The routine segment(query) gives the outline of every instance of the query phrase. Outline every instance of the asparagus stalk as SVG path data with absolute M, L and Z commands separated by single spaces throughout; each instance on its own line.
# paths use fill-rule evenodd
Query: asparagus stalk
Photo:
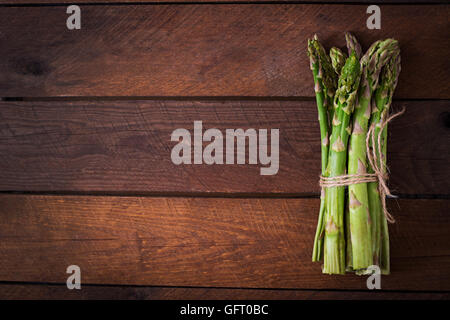
M 338 77 L 333 68 L 332 63 L 324 48 L 319 41 L 317 35 L 315 35 L 312 41 L 312 45 L 314 48 L 316 57 L 320 65 L 318 77 L 321 79 L 323 96 L 324 96 L 323 104 L 326 109 L 328 113 L 328 130 L 331 131 L 331 119 L 332 119 L 334 110 L 333 105 L 333 101 L 335 93 L 337 87 Z M 325 167 L 327 165 L 325 162 Z M 324 162 L 321 164 L 324 165 Z
M 332 123 L 331 147 L 329 151 L 329 155 L 326 176 L 331 177 L 338 176 L 344 174 L 346 170 L 347 148 L 348 139 L 350 131 L 350 118 L 354 109 L 359 82 L 361 73 L 359 61 L 354 51 L 352 53 L 347 59 L 345 64 L 342 68 L 334 100 L 334 115 Z M 345 187 L 331 187 L 326 190 L 325 238 L 324 247 L 324 261 L 323 272 L 331 274 L 343 274 L 345 271 L 345 247 L 344 224 L 344 199 Z
M 353 271 L 353 259 L 352 244 L 351 240 L 350 223 L 350 212 L 349 203 L 350 202 L 346 201 L 345 208 L 345 226 L 346 246 L 346 271 Z M 348 198 L 348 196 L 345 197 Z
M 371 112 L 371 97 L 378 84 L 378 77 L 383 66 L 388 60 L 397 47 L 397 41 L 390 39 L 386 39 L 388 40 L 375 42 L 361 60 L 362 70 L 362 75 L 361 84 L 358 94 L 358 101 L 354 115 L 353 122 L 353 130 L 350 139 L 348 166 L 348 174 L 364 174 L 367 172 L 366 149 L 366 137 L 368 129 L 368 124 Z M 351 184 L 348 189 L 349 191 L 349 208 L 350 230 L 352 246 L 352 265 L 354 270 L 364 269 L 373 264 L 374 254 L 373 256 L 374 246 L 373 238 L 380 234 L 377 231 L 379 224 L 374 212 L 369 212 L 369 203 L 367 183 Z
M 388 116 L 394 92 L 397 84 L 400 71 L 400 51 L 398 47 L 383 69 L 380 78 L 380 84 L 375 93 L 375 99 L 376 109 L 373 113 L 371 123 L 375 123 L 375 138 L 381 134 L 382 142 L 382 154 L 375 153 L 381 162 L 385 174 L 386 172 L 387 150 L 387 125 L 380 133 L 380 126 L 385 121 Z M 390 270 L 389 251 L 389 238 L 387 221 L 382 209 L 380 196 L 378 192 L 378 182 L 373 182 L 368 184 L 369 194 L 369 204 L 376 214 L 380 229 L 379 236 L 375 240 L 375 263 L 380 265 L 383 274 L 389 274 Z M 373 172 L 372 168 L 368 169 Z
M 330 55 L 332 66 L 337 75 L 340 75 L 342 67 L 345 65 L 345 62 L 347 58 L 345 54 L 339 48 L 333 47 L 330 50 Z
M 342 52 L 339 48 L 333 47 L 330 50 L 330 56 L 332 63 L 333 68 L 338 75 L 339 77 L 341 73 L 342 68 L 345 64 L 347 58 L 346 54 Z M 345 223 L 345 227 L 344 232 L 346 236 L 345 239 L 347 246 L 347 247 L 351 247 L 351 244 L 349 236 L 348 238 L 349 233 L 346 231 L 349 230 L 349 224 L 347 223 L 348 219 L 347 217 L 344 217 Z M 347 255 L 346 260 L 346 265 L 349 265 L 351 269 L 351 262 L 352 258 L 351 255 Z M 345 206 L 345 213 L 347 216 L 348 212 L 348 203 L 346 203 Z M 347 253 L 351 253 L 351 251 L 347 251 Z M 351 54 L 351 52 L 348 53 Z
M 351 239 L 350 220 L 350 214 L 349 201 L 346 202 L 345 216 L 346 230 L 345 229 L 346 235 L 346 240 L 347 240 L 346 244 L 347 259 L 346 264 L 347 266 L 346 271 L 353 271 L 353 251 Z M 353 51 L 356 55 L 358 59 L 361 59 L 362 51 L 361 47 L 358 41 L 355 36 L 348 32 L 345 35 L 346 43 L 349 55 Z M 348 199 L 348 196 L 345 197 Z
M 354 51 L 358 59 L 360 59 L 362 54 L 362 50 L 360 45 L 355 36 L 354 37 L 351 33 L 347 32 L 345 35 L 346 42 L 348 50 L 348 54 L 350 55 L 352 51 Z
M 318 40 L 316 35 L 313 40 L 308 40 L 308 53 L 310 60 L 310 67 L 312 71 L 315 85 L 316 102 L 318 110 L 321 139 L 322 174 L 325 174 L 328 161 L 329 133 L 329 119 L 327 107 L 332 105 L 332 99 L 334 95 L 337 79 L 332 70 L 331 62 L 324 49 Z M 323 219 L 325 208 L 325 196 L 322 191 L 319 216 L 314 243 L 312 261 L 321 261 L 323 254 L 323 240 L 324 232 Z

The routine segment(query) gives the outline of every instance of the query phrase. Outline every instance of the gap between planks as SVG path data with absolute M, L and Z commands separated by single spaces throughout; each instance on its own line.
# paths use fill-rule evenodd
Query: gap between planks
M 60 196 L 81 196 L 104 197 L 133 197 L 154 198 L 158 198 L 162 197 L 167 198 L 175 198 L 179 197 L 186 198 L 197 198 L 236 199 L 318 199 L 321 195 L 318 193 L 297 193 L 244 193 L 208 192 L 144 192 L 104 191 L 47 191 L 0 191 L 0 195 L 4 194 L 21 195 L 39 195 L 43 196 L 47 195 Z M 450 199 L 450 194 L 396 194 L 394 199 L 410 199 L 427 200 Z
M 259 288 L 255 289 L 241 288 L 228 288 L 188 287 L 170 287 L 136 286 L 82 285 L 82 290 L 67 290 L 66 284 L 32 284 L 10 283 L 4 284 L 0 283 L 0 298 L 5 299 L 138 299 L 215 300 L 267 300 L 290 299 L 335 299 L 339 300 L 354 299 L 430 299 L 435 300 L 446 299 L 450 297 L 449 292 L 395 291 L 343 290 L 299 289 L 271 289 Z
M 0 97 L 0 101 L 11 102 L 55 102 L 59 101 L 64 102 L 71 102 L 84 101 L 88 102 L 127 101 L 178 101 L 182 102 L 203 101 L 253 101 L 258 102 L 271 101 L 275 102 L 280 101 L 316 101 L 316 97 L 300 96 L 50 96 L 46 97 Z M 442 101 L 445 102 L 450 102 L 450 99 L 442 98 L 394 98 L 392 103 L 411 102 L 427 102 L 425 101 L 436 102 Z

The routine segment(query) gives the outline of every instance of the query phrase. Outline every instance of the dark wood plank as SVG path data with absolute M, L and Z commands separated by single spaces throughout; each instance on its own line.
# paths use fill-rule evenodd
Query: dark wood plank
M 23 281 L 65 283 L 67 266 L 73 264 L 81 266 L 83 283 L 170 286 L 329 289 L 366 289 L 366 278 L 353 275 L 332 277 L 321 274 L 320 264 L 310 262 L 311 251 L 319 199 L 251 199 L 118 197 L 1 195 L 0 200 L 0 281 Z M 389 205 L 398 222 L 391 227 L 392 249 L 392 275 L 382 278 L 382 288 L 388 290 L 450 290 L 450 252 L 448 247 L 450 220 L 448 216 L 449 200 L 401 200 Z
M 69 96 L 310 96 L 314 94 L 308 59 L 305 52 L 307 39 L 317 32 L 327 45 L 344 46 L 344 31 L 353 31 L 361 40 L 365 49 L 378 38 L 395 37 L 400 41 L 402 52 L 402 72 L 396 96 L 400 98 L 450 98 L 450 92 L 448 83 L 450 46 L 448 7 L 432 5 L 382 6 L 382 29 L 374 31 L 366 28 L 366 5 L 163 5 L 87 6 L 82 9 L 83 25 L 80 31 L 66 30 L 66 6 L 24 7 L 0 7 L 0 97 Z
M 147 193 L 187 193 L 198 192 L 221 193 L 252 193 L 319 194 L 318 177 L 320 170 L 319 132 L 315 102 L 310 101 L 151 101 L 56 102 L 0 102 L 0 191 L 51 191 Z M 415 102 L 393 103 L 397 110 L 403 103 L 407 108 L 407 113 L 390 125 L 389 158 L 392 191 L 398 194 L 422 195 L 447 194 L 450 189 L 450 177 L 447 168 L 450 157 L 448 146 L 450 139 L 448 101 L 421 101 Z M 218 128 L 225 134 L 225 129 L 276 128 L 280 129 L 280 169 L 276 175 L 260 176 L 260 165 L 176 165 L 171 162 L 171 151 L 177 142 L 170 141 L 171 133 L 178 128 L 187 128 L 192 134 L 194 120 L 203 120 L 203 129 Z
M 362 291 L 355 291 L 295 290 L 285 290 L 267 289 L 261 290 L 247 289 L 210 288 L 154 287 L 104 286 L 82 286 L 82 290 L 68 290 L 65 285 L 35 284 L 31 285 L 19 284 L 0 284 L 0 300 L 19 300 L 23 299 L 30 300 L 76 299 L 85 300 L 107 299 L 120 300 L 214 300 L 309 300 L 375 300 L 379 299 L 386 300 L 446 300 L 450 299 L 450 293 L 444 292 L 416 292 Z

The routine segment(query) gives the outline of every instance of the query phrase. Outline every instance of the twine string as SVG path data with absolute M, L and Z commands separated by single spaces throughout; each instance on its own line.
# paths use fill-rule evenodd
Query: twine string
M 377 123 L 372 123 L 368 130 L 366 140 L 366 152 L 369 163 L 375 173 L 351 174 L 329 177 L 320 176 L 319 185 L 323 188 L 346 186 L 355 184 L 373 182 L 378 182 L 378 191 L 380 196 L 383 212 L 388 222 L 393 223 L 395 222 L 394 217 L 388 212 L 386 204 L 386 196 L 393 197 L 387 185 L 388 176 L 386 163 L 382 151 L 383 146 L 382 141 L 382 134 L 387 124 L 395 118 L 401 115 L 405 112 L 405 106 L 403 109 L 387 118 L 379 123 L 379 132 L 377 137 L 375 128 L 376 128 Z

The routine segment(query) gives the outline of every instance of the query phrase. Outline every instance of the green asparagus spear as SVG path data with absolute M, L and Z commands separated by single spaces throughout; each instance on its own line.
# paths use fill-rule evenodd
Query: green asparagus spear
M 335 90 L 337 79 L 333 71 L 330 60 L 323 47 L 318 40 L 316 35 L 313 40 L 308 40 L 308 53 L 310 60 L 310 65 L 313 75 L 315 86 L 316 101 L 318 110 L 321 139 L 322 175 L 325 174 L 328 158 L 329 136 L 329 119 L 327 106 L 331 106 Z M 321 261 L 323 254 L 323 242 L 324 232 L 323 219 L 325 208 L 325 201 L 324 192 L 322 192 L 318 223 L 314 243 L 312 261 Z
M 353 259 L 352 244 L 351 240 L 350 223 L 350 214 L 349 201 L 346 201 L 345 206 L 345 227 L 346 249 L 346 271 L 350 272 L 353 271 Z M 346 198 L 348 198 L 348 196 L 346 193 Z
M 347 58 L 345 54 L 339 48 L 333 47 L 330 50 L 330 55 L 332 66 L 337 75 L 340 75 L 342 67 L 345 65 L 345 62 Z
M 372 95 L 378 84 L 378 79 L 381 69 L 398 47 L 397 41 L 390 39 L 386 39 L 388 40 L 375 42 L 361 60 L 362 70 L 362 75 L 361 84 L 358 94 L 358 102 L 354 113 L 352 134 L 350 138 L 348 165 L 348 174 L 364 174 L 367 172 L 366 149 L 366 138 L 371 110 L 370 104 Z M 348 189 L 349 193 L 349 207 L 350 231 L 352 242 L 352 255 L 353 261 L 352 265 L 354 270 L 364 269 L 373 264 L 374 254 L 373 256 L 374 246 L 373 237 L 377 236 L 378 220 L 369 209 L 368 189 L 366 183 L 351 184 Z
M 354 37 L 351 33 L 347 32 L 345 35 L 347 47 L 348 49 L 348 54 L 351 54 L 352 51 L 354 51 L 358 59 L 360 59 L 362 54 L 362 50 L 360 45 L 355 36 Z
M 359 60 L 354 52 L 351 53 L 341 71 L 334 100 L 334 115 L 332 123 L 331 147 L 329 151 L 329 156 L 326 176 L 333 177 L 344 174 L 346 170 L 347 148 L 347 144 L 350 131 L 350 118 L 354 109 L 359 82 L 361 73 Z M 323 272 L 330 274 L 343 274 L 345 271 L 345 247 L 344 224 L 344 197 L 345 187 L 331 187 L 326 190 L 325 240 L 324 245 L 324 261 Z
M 337 85 L 338 76 L 334 71 L 330 58 L 327 54 L 325 49 L 319 41 L 319 40 L 316 34 L 313 39 L 308 42 L 311 44 L 311 50 L 314 50 L 314 55 L 316 60 L 318 60 L 320 67 L 318 71 L 318 78 L 320 78 L 322 83 L 322 90 L 324 99 L 323 102 L 324 107 L 328 110 L 328 119 L 329 131 L 331 128 L 331 121 L 333 114 L 334 109 L 333 106 L 333 101 Z
M 347 258 L 346 265 L 347 263 L 346 271 L 353 271 L 353 252 L 351 240 L 350 219 L 350 214 L 349 201 L 346 201 L 345 217 L 346 231 L 345 229 L 346 235 L 346 248 Z M 355 36 L 348 32 L 345 35 L 348 52 L 350 55 L 352 51 L 354 51 L 358 59 L 361 59 L 362 51 L 361 47 L 358 41 Z M 347 200 L 349 195 L 346 195 Z
M 397 84 L 400 71 L 400 51 L 397 47 L 397 49 L 388 62 L 383 68 L 380 78 L 380 83 L 375 93 L 375 97 L 376 110 L 372 113 L 371 123 L 375 123 L 375 138 L 381 134 L 382 148 L 382 155 L 376 153 L 377 158 L 381 159 L 384 172 L 386 172 L 387 150 L 387 125 L 381 133 L 380 125 L 385 121 L 388 116 L 394 92 Z M 376 214 L 380 229 L 378 236 L 375 240 L 375 250 L 374 255 L 375 263 L 379 265 L 383 274 L 389 274 L 390 270 L 389 245 L 389 238 L 387 222 L 382 209 L 380 196 L 378 192 L 378 182 L 368 183 L 369 197 L 369 206 Z M 369 172 L 373 172 L 373 168 L 369 168 Z
M 333 68 L 337 75 L 340 76 L 341 72 L 342 69 L 345 64 L 347 58 L 346 54 L 342 52 L 339 48 L 333 47 L 330 50 L 330 56 L 332 63 Z M 346 229 L 347 231 L 349 227 L 350 226 L 346 224 L 345 226 L 344 233 L 346 236 L 345 240 L 348 245 L 348 243 L 352 244 L 347 240 L 351 240 L 347 237 L 347 234 Z M 348 203 L 346 203 L 345 208 L 345 214 L 347 214 L 348 208 Z M 351 259 L 351 257 L 347 255 L 346 260 L 348 263 Z M 344 220 L 347 221 L 347 220 L 344 216 Z

